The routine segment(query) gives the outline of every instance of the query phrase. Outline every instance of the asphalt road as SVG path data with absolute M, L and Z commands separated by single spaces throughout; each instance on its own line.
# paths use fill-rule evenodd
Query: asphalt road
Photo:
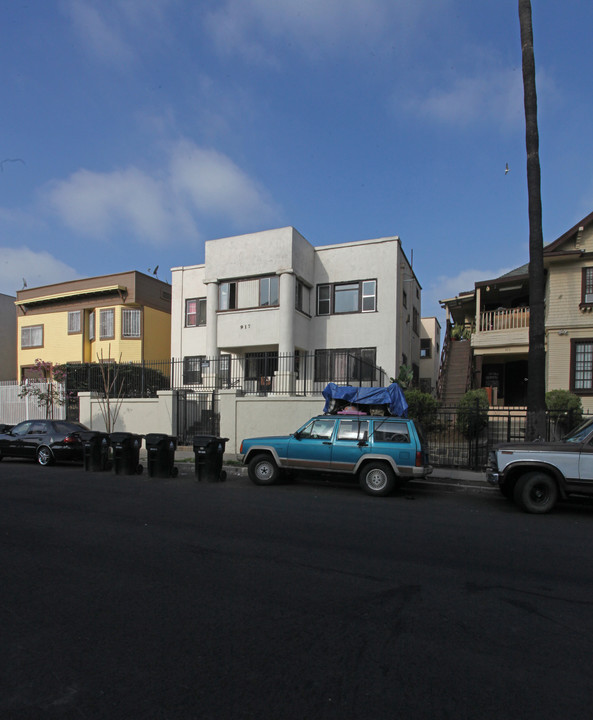
M 199 484 L 190 474 L 167 480 L 88 473 L 72 467 L 41 467 L 7 460 L 0 463 L 0 517 L 2 580 L 0 599 L 0 717 L 4 720 L 50 720 L 54 718 L 256 720 L 532 719 L 590 718 L 593 698 L 593 565 L 591 558 L 593 504 L 571 502 L 545 517 L 522 514 L 495 492 L 444 492 L 437 486 L 413 486 L 387 499 L 368 498 L 356 488 L 310 483 L 259 489 L 240 476 L 218 484 Z

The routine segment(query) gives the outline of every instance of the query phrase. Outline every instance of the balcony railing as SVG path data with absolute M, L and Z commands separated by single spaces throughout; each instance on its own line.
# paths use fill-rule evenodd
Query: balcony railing
M 524 329 L 529 327 L 529 317 L 530 311 L 529 307 L 520 307 L 516 308 L 502 308 L 492 311 L 481 312 L 479 332 L 484 332 L 504 330 Z

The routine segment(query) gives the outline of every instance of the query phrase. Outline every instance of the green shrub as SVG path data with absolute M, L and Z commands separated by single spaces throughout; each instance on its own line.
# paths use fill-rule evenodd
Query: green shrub
M 566 390 L 555 389 L 546 393 L 545 397 L 546 407 L 549 413 L 550 418 L 562 431 L 567 432 L 578 425 L 581 421 L 583 416 L 583 409 L 580 397 Z
M 410 389 L 405 391 L 404 395 L 408 405 L 408 417 L 418 421 L 425 432 L 430 432 L 437 426 L 437 413 L 439 405 L 438 401 L 431 394 L 423 392 L 417 389 Z
M 466 393 L 460 401 L 457 407 L 458 415 L 458 426 L 460 430 L 465 436 L 469 438 L 477 436 L 487 425 L 488 421 L 488 413 L 489 405 L 488 398 L 485 388 L 475 390 L 471 390 Z

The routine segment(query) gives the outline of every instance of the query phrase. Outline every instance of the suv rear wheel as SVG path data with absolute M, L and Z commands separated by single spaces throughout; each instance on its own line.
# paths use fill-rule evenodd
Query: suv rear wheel
M 366 464 L 361 470 L 359 476 L 359 481 L 362 488 L 367 494 L 377 496 L 385 496 L 390 494 L 395 489 L 395 475 L 388 463 L 379 461 Z
M 253 483 L 259 485 L 272 485 L 278 480 L 279 474 L 278 468 L 272 457 L 268 454 L 262 453 L 254 456 L 250 461 L 248 467 L 248 474 Z
M 527 512 L 541 514 L 549 512 L 555 504 L 558 496 L 558 489 L 556 483 L 552 477 L 545 473 L 536 471 L 527 473 L 520 478 L 515 486 L 514 495 L 514 499 L 518 506 Z

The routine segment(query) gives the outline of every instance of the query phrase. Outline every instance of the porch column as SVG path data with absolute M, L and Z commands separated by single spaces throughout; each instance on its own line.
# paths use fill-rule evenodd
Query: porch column
M 295 350 L 294 339 L 295 297 L 296 280 L 293 272 L 281 272 L 279 279 L 279 338 L 278 342 L 279 360 L 275 381 L 275 385 L 278 392 L 286 392 L 293 393 L 295 388 L 294 355 Z
M 206 357 L 211 358 L 218 357 L 219 352 L 217 342 L 217 321 L 218 299 L 218 283 L 214 281 L 209 281 L 207 285 L 206 320 Z

